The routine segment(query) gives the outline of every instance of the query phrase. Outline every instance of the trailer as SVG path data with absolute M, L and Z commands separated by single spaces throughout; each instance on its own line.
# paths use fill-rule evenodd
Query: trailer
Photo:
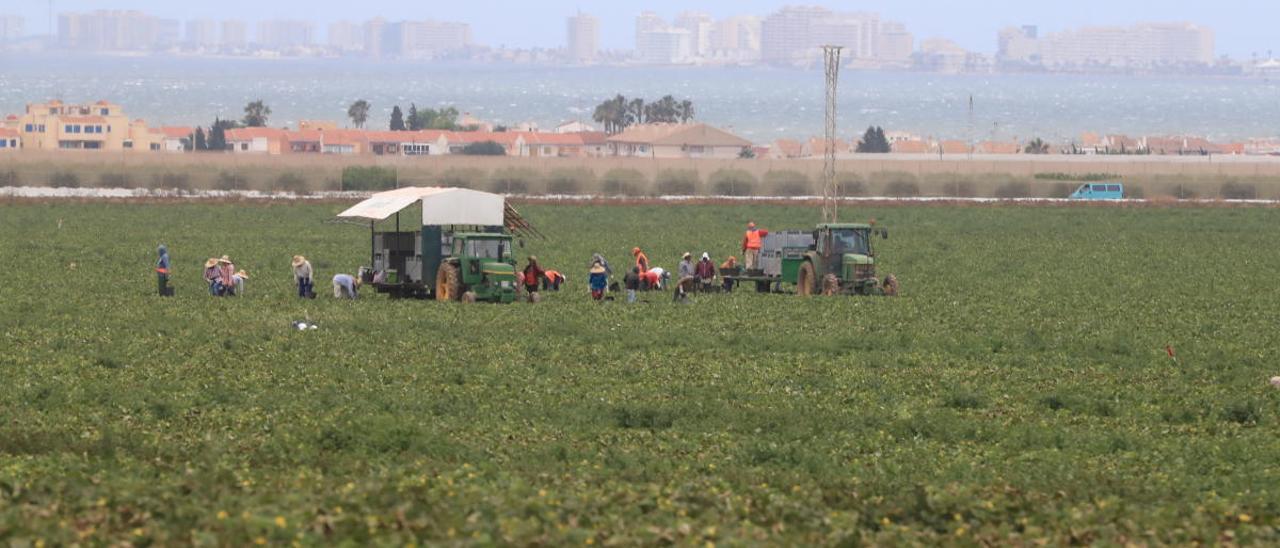
M 338 215 L 339 219 L 368 223 L 370 231 L 370 256 L 368 268 L 363 269 L 363 281 L 377 291 L 395 298 L 414 298 L 447 301 L 479 301 L 509 303 L 517 299 L 515 234 L 536 233 L 500 195 L 466 189 L 409 187 L 377 194 Z M 422 211 L 421 226 L 412 230 L 401 230 L 400 212 L 419 203 Z M 395 217 L 395 231 L 379 231 L 377 224 Z

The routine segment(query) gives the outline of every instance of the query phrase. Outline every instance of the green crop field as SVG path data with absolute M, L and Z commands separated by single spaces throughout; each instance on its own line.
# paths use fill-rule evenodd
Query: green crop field
M 469 305 L 328 297 L 330 277 L 368 261 L 368 229 L 325 222 L 345 205 L 9 203 L 0 207 L 0 539 L 10 545 L 475 544 L 596 545 L 1226 543 L 1269 546 L 1280 542 L 1280 394 L 1267 381 L 1280 373 L 1279 209 L 1058 207 L 892 207 L 844 210 L 849 217 L 875 217 L 892 235 L 879 244 L 881 271 L 901 278 L 900 299 L 815 298 L 747 293 L 696 297 L 686 306 L 654 293 L 643 304 L 590 303 L 583 283 L 590 253 L 600 250 L 619 268 L 633 245 L 645 247 L 655 264 L 674 269 L 681 251 L 709 251 L 719 260 L 734 252 L 748 218 L 777 230 L 816 223 L 817 208 L 773 206 L 522 206 L 550 241 L 528 241 L 524 250 L 569 273 L 570 286 L 538 305 Z M 245 299 L 206 297 L 200 273 L 205 257 L 228 254 L 251 274 Z M 316 301 L 292 299 L 289 258 L 305 253 L 319 270 Z M 155 246 L 163 241 L 171 247 L 177 298 L 153 297 Z M 304 318 L 319 324 L 318 331 L 294 332 L 289 323 Z

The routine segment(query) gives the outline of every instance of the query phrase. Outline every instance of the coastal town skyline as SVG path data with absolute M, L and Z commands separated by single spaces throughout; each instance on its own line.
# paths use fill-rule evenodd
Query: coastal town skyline
M 512 33 L 506 17 L 476 14 L 452 6 L 430 10 L 373 1 L 358 14 L 326 7 L 304 11 L 284 9 L 288 2 L 240 10 L 236 1 L 176 11 L 164 4 L 142 1 L 120 2 L 107 6 L 98 3 L 63 1 L 40 6 L 0 6 L 0 41 L 21 50 L 21 39 L 45 35 L 52 31 L 57 40 L 42 43 L 46 49 L 85 52 L 229 53 L 262 55 L 309 56 L 358 55 L 420 59 L 621 64 L 792 64 L 803 67 L 812 62 L 790 33 L 812 39 L 848 43 L 850 61 L 864 68 L 907 68 L 945 72 L 974 72 L 1030 66 L 1054 70 L 1106 67 L 1187 71 L 1192 65 L 1222 73 L 1224 68 L 1246 72 L 1272 58 L 1269 34 L 1253 31 L 1238 17 L 1225 22 L 1213 16 L 1232 3 L 1207 12 L 1196 5 L 1177 3 L 1162 11 L 1111 9 L 1100 19 L 1049 16 L 1052 9 L 975 10 L 966 17 L 983 22 L 940 27 L 927 18 L 884 3 L 868 2 L 856 5 L 796 6 L 784 2 L 682 3 L 679 8 L 665 1 L 624 8 L 595 5 L 584 11 L 554 1 Z M 91 31 L 110 24 L 129 36 L 104 39 Z

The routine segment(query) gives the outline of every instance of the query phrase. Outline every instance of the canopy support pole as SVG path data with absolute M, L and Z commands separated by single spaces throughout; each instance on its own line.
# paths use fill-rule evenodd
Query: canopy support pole
M 371 252 L 369 269 L 371 273 L 375 267 L 376 245 L 376 238 L 375 225 L 376 221 L 370 220 L 371 246 Z

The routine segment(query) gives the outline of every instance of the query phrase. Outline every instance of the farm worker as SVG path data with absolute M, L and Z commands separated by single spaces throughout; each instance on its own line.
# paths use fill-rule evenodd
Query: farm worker
M 168 289 L 170 261 L 167 246 L 161 244 L 158 248 L 158 261 L 155 269 L 158 279 L 158 289 L 160 297 L 171 296 Z
M 312 266 L 304 256 L 298 255 L 293 257 L 292 262 L 293 273 L 298 290 L 298 296 L 301 298 L 306 298 L 313 295 L 313 270 Z
M 747 230 L 743 238 L 742 247 L 745 257 L 745 266 L 746 270 L 755 270 L 759 268 L 759 257 L 763 243 L 763 239 L 770 233 L 766 230 L 760 230 L 754 222 L 749 222 Z
M 218 267 L 218 260 L 215 258 L 210 258 L 205 262 L 204 279 L 208 286 L 210 295 L 215 296 L 220 296 L 221 292 L 221 288 L 219 283 L 220 271 Z
M 720 269 L 722 273 L 726 270 L 737 270 L 737 258 L 731 255 L 725 262 L 720 265 Z M 723 291 L 727 292 L 731 292 L 733 288 L 734 282 L 733 278 L 725 277 L 723 280 Z
M 247 272 L 242 269 L 235 274 L 233 276 L 235 291 L 236 296 L 242 296 L 244 289 L 244 281 L 250 278 Z
M 678 281 L 676 291 L 676 298 L 682 300 L 689 290 L 690 291 L 696 279 L 696 269 L 690 252 L 686 252 L 682 255 L 682 259 L 678 266 Z
M 666 282 L 670 277 L 670 273 L 659 267 L 655 267 L 647 271 L 642 273 L 643 278 L 643 288 L 647 290 L 660 290 L 665 288 Z
M 626 290 L 628 303 L 635 303 L 637 298 L 637 291 L 641 288 L 642 274 L 638 266 L 632 269 L 624 278 L 624 285 Z
M 340 299 L 346 298 L 353 300 L 357 299 L 358 295 L 358 290 L 361 284 L 359 279 L 348 274 L 338 274 L 333 277 L 333 285 L 334 297 Z
M 552 270 L 545 271 L 542 283 L 542 289 L 545 291 L 559 291 L 561 285 L 567 281 L 567 278 L 560 272 Z
M 219 281 L 222 288 L 221 295 L 226 296 L 234 296 L 235 292 L 235 265 L 226 254 L 218 259 Z
M 602 254 L 597 252 L 593 254 L 591 264 L 593 265 L 598 263 L 604 267 L 606 271 L 607 275 L 611 277 L 613 275 L 613 271 L 609 263 Z
M 608 273 L 602 264 L 596 263 L 589 272 L 589 282 L 592 298 L 596 301 L 600 301 L 603 299 L 606 287 L 608 283 Z
M 696 276 L 701 283 L 701 290 L 704 292 L 709 292 L 716 276 L 716 269 L 714 263 L 712 262 L 708 253 L 704 252 L 695 268 L 695 272 Z
M 538 292 L 539 281 L 543 279 L 545 275 L 545 271 L 541 268 L 537 259 L 535 256 L 530 256 L 526 267 L 523 271 L 523 280 L 526 292 L 532 295 Z
M 650 268 L 649 260 L 639 247 L 634 247 L 632 253 L 635 258 L 635 266 L 639 267 L 642 274 L 648 272 Z

